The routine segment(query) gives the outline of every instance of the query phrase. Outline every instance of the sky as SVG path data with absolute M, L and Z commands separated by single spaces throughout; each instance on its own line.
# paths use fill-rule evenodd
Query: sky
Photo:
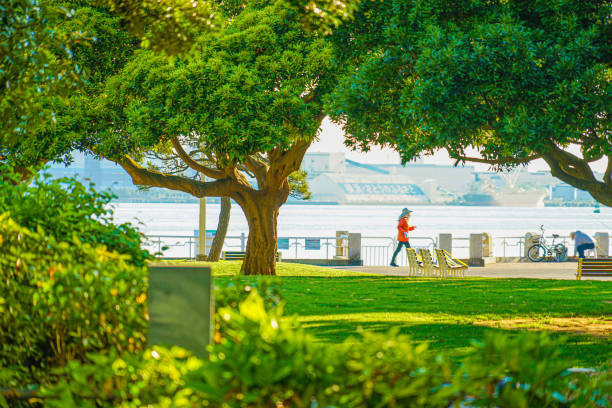
M 322 124 L 319 136 L 319 140 L 310 147 L 309 152 L 345 152 L 348 159 L 360 162 L 373 164 L 384 163 L 400 163 L 399 154 L 390 149 L 371 148 L 373 149 L 367 153 L 355 152 L 343 145 L 344 133 L 340 127 L 329 120 L 329 118 L 325 118 Z M 454 165 L 454 160 L 450 159 L 448 155 L 445 151 L 440 151 L 431 156 L 421 158 L 422 163 L 430 164 L 449 165 Z M 550 171 L 549 166 L 541 159 L 530 162 L 527 169 L 530 171 Z M 485 171 L 489 169 L 489 166 L 485 164 L 465 162 L 467 166 L 472 166 L 478 171 Z M 592 164 L 592 168 L 597 171 L 603 172 L 605 168 L 605 162 L 603 160 Z M 577 149 L 569 149 L 575 153 L 578 153 Z

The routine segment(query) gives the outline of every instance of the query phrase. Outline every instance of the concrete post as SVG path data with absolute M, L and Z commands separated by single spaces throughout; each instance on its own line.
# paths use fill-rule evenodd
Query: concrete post
M 361 233 L 349 233 L 348 236 L 349 245 L 348 254 L 349 260 L 349 264 L 354 265 L 362 265 L 361 254 Z
M 606 232 L 596 232 L 594 236 L 595 240 L 596 252 L 596 258 L 607 258 L 609 255 L 609 234 Z
M 438 247 L 452 254 L 452 234 L 448 233 L 440 233 L 438 239 Z
M 207 356 L 206 346 L 211 342 L 214 329 L 214 301 L 212 289 L 212 279 L 211 268 L 188 265 L 177 266 L 159 265 L 149 265 L 149 278 L 148 307 L 149 321 L 148 346 L 159 344 L 176 345 L 193 351 L 197 356 L 203 357 Z
M 470 234 L 469 243 L 470 264 L 474 265 L 478 265 L 482 266 L 484 264 L 483 255 L 483 233 L 476 233 L 474 234 Z
M 539 233 L 533 232 L 526 232 L 524 240 L 523 257 L 526 258 L 528 257 L 528 251 L 531 246 L 538 243 L 541 236 Z

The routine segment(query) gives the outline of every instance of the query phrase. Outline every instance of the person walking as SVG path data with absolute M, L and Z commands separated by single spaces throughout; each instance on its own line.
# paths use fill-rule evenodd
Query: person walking
M 595 248 L 593 240 L 586 234 L 579 230 L 570 233 L 570 238 L 574 240 L 575 248 L 574 254 L 578 253 L 580 258 L 584 259 L 584 251 L 588 249 L 593 249 Z
M 408 232 L 413 230 L 417 227 L 409 225 L 410 214 L 413 212 L 406 208 L 404 208 L 398 220 L 398 226 L 397 224 L 398 234 L 397 238 L 398 242 L 398 245 L 395 251 L 394 251 L 390 265 L 394 267 L 398 267 L 395 261 L 397 256 L 402 248 L 410 248 Z

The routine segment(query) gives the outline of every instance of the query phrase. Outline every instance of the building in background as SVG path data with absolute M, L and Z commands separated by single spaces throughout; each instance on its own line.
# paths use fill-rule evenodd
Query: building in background
M 313 197 L 308 201 L 289 198 L 288 203 L 381 204 L 436 204 L 519 206 L 531 207 L 545 205 L 593 205 L 595 201 L 590 194 L 560 181 L 546 171 L 530 172 L 521 167 L 509 172 L 496 172 L 492 171 L 478 172 L 471 166 L 438 165 L 413 162 L 406 164 L 371 164 L 348 160 L 343 152 L 307 152 L 301 166 L 308 174 L 307 180 Z M 97 190 L 110 190 L 117 196 L 119 201 L 138 202 L 198 202 L 197 198 L 185 193 L 162 188 L 152 188 L 144 190 L 133 184 L 130 176 L 119 166 L 112 162 L 75 152 L 73 163 L 67 167 L 62 164 L 51 164 L 49 171 L 53 177 L 75 176 L 85 184 L 94 183 Z M 211 197 L 209 202 L 218 202 L 219 198 Z
M 344 153 L 306 153 L 301 168 L 308 173 L 308 183 L 312 194 L 311 203 L 363 204 L 442 204 L 451 202 L 459 195 L 465 192 L 474 179 L 474 167 L 441 166 L 421 163 L 411 163 L 404 166 L 400 164 L 374 164 L 362 163 L 347 159 Z

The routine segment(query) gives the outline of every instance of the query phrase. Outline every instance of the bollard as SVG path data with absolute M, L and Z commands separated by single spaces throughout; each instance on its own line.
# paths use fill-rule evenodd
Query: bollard
M 451 254 L 452 254 L 452 234 L 448 233 L 440 233 L 438 239 L 438 246 L 439 248 L 444 250 Z
M 349 265 L 362 265 L 361 254 L 361 233 L 348 233 L 348 242 L 349 247 L 348 249 Z
M 594 236 L 595 242 L 596 258 L 607 258 L 609 255 L 609 234 L 606 232 L 596 232 Z
M 483 234 L 479 233 L 474 234 L 470 234 L 469 243 L 470 265 L 479 266 L 484 266 L 483 251 Z
M 541 236 L 541 234 L 534 232 L 526 232 L 524 240 L 523 257 L 526 258 L 528 257 L 528 252 L 529 248 L 533 245 L 538 244 Z
M 179 346 L 192 351 L 198 356 L 207 357 L 206 345 L 210 344 L 214 330 L 214 300 L 212 290 L 212 276 L 210 267 L 191 266 L 191 265 L 182 266 L 154 265 L 149 266 L 149 286 L 148 301 L 149 325 L 148 346 L 157 345 Z

